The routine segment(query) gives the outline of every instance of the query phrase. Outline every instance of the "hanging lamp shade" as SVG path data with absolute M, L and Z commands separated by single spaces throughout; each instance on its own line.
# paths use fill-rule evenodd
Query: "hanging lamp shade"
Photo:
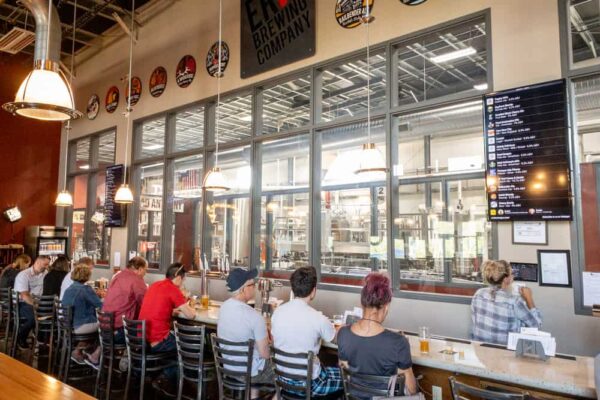
M 60 192 L 59 192 L 55 201 L 55 205 L 58 207 L 68 207 L 73 206 L 73 200 L 72 196 L 68 190 L 64 190 Z
M 226 179 L 224 175 L 219 167 L 214 167 L 209 170 L 205 177 L 203 181 L 203 188 L 208 191 L 215 192 L 219 192 L 231 190 L 227 183 Z
M 118 189 L 115 195 L 114 201 L 117 203 L 122 204 L 130 204 L 134 201 L 132 192 L 128 185 L 128 184 L 123 183 Z
M 357 174 L 370 173 L 377 172 L 381 172 L 385 173 L 387 170 L 384 157 L 377 147 L 375 143 L 364 143 L 360 156 L 359 163 L 359 168 L 354 172 Z

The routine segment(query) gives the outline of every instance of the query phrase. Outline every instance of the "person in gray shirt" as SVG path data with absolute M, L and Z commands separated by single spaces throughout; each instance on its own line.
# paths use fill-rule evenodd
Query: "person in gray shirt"
M 30 332 L 35 325 L 34 308 L 34 296 L 37 297 L 41 296 L 43 291 L 43 282 L 51 259 L 45 255 L 37 256 L 37 258 L 32 266 L 22 271 L 17 275 L 15 280 L 14 291 L 19 293 L 19 310 L 20 316 L 23 320 L 20 324 L 17 339 L 17 343 L 20 348 L 28 348 L 26 340 Z
M 273 383 L 274 377 L 270 363 L 269 339 L 265 319 L 246 302 L 255 298 L 255 279 L 258 273 L 257 269 L 249 270 L 242 268 L 237 268 L 230 272 L 227 279 L 227 287 L 232 295 L 220 308 L 217 332 L 219 338 L 235 342 L 243 342 L 251 339 L 255 341 L 252 366 L 252 383 Z M 236 367 L 228 367 L 234 370 Z

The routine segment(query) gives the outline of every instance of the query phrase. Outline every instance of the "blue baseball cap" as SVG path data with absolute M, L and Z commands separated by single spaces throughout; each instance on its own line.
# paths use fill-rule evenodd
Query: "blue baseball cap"
M 258 269 L 235 268 L 230 271 L 228 276 L 226 280 L 226 286 L 230 292 L 234 292 L 240 289 L 248 280 L 255 279 L 258 275 Z

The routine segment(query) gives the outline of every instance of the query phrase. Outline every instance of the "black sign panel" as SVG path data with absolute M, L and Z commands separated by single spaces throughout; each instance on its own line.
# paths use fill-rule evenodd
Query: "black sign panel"
M 570 178 L 566 84 L 563 79 L 494 93 L 484 96 L 484 125 L 485 131 L 488 207 L 488 218 L 492 221 L 527 220 L 572 220 L 572 202 Z
M 538 282 L 538 265 L 533 263 L 525 263 L 511 262 L 510 265 L 513 273 L 513 277 L 515 281 Z
M 105 216 L 104 225 L 107 227 L 121 227 L 125 226 L 126 218 L 126 207 L 120 204 L 115 203 L 114 199 L 116 192 L 121 184 L 123 183 L 124 165 L 122 164 L 118 164 L 106 168 L 105 195 Z
M 315 51 L 315 0 L 241 0 L 241 78 L 247 78 L 302 59 L 314 55 Z

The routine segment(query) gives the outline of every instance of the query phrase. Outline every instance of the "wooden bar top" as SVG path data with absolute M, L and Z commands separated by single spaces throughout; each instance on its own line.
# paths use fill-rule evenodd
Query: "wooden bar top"
M 71 399 L 83 400 L 94 399 L 94 398 L 62 382 L 4 354 L 0 353 L 0 398 L 14 400 L 73 400 Z
M 542 361 L 516 357 L 515 352 L 478 342 L 458 339 L 431 339 L 430 348 L 430 353 L 426 355 L 420 353 L 419 340 L 417 336 L 406 334 L 410 344 L 413 364 L 428 367 L 521 385 L 571 396 L 586 398 L 596 398 L 594 378 L 594 360 L 590 357 L 570 356 L 564 357 L 552 357 L 547 361 Z M 216 325 L 219 317 L 220 303 L 211 301 L 211 306 L 207 309 L 197 308 L 197 314 L 196 321 L 211 325 Z M 333 343 L 323 343 L 323 347 L 335 350 L 337 346 Z M 451 345 L 455 354 L 442 353 Z

